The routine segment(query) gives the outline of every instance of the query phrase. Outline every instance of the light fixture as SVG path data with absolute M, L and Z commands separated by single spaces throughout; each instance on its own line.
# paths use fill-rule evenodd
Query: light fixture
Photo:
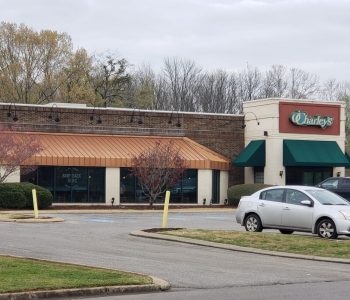
M 335 176 L 340 177 L 341 173 L 340 171 L 335 174 L 337 175 Z
M 279 176 L 282 177 L 284 172 L 282 169 L 280 172 L 279 170 Z
M 264 136 L 268 136 L 268 131 L 264 131 Z
M 260 122 L 259 122 L 257 117 L 255 113 L 251 112 L 245 112 L 243 116 L 243 118 L 241 127 L 243 130 L 246 126 L 245 121 L 245 116 L 250 113 L 251 114 L 253 114 L 257 123 L 258 127 L 260 124 Z
M 8 110 L 7 115 L 8 118 L 12 118 L 13 121 L 16 122 L 18 121 L 17 113 L 16 111 L 16 107 L 15 103 L 10 103 Z
M 57 108 L 57 104 L 54 103 L 51 107 L 48 117 L 48 119 L 52 120 L 53 118 L 55 122 L 60 122 L 59 114 L 58 113 Z M 56 109 L 55 118 L 54 115 L 54 109 Z
M 130 119 L 130 123 L 133 123 L 134 120 L 135 108 L 132 112 L 131 118 Z
M 99 114 L 97 121 L 96 120 L 97 124 L 102 124 L 102 120 L 100 115 Z
M 177 127 L 181 127 L 180 116 L 178 111 L 177 116 L 177 121 L 176 125 Z
M 168 124 L 169 124 L 173 123 L 172 122 L 173 111 L 172 113 L 171 111 L 170 119 L 169 117 Z

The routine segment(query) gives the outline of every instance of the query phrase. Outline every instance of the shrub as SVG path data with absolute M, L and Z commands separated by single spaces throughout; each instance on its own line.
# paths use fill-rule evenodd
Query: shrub
M 0 207 L 2 208 L 19 209 L 24 208 L 26 204 L 26 200 L 24 194 L 20 192 L 12 190 L 11 192 L 10 188 L 8 191 L 4 191 L 0 193 Z
M 12 207 L 15 208 L 33 208 L 32 191 L 35 188 L 37 191 L 38 205 L 39 209 L 43 209 L 47 208 L 52 205 L 53 196 L 52 196 L 51 192 L 44 188 L 30 183 L 0 183 L 0 207 L 5 208 L 5 204 L 2 204 L 2 199 L 14 199 L 14 197 L 8 198 L 8 193 L 12 193 L 21 199 L 23 198 L 18 195 L 22 195 L 24 199 L 24 206 L 18 207 Z M 12 200 L 15 201 L 17 200 Z M 21 201 L 23 200 L 18 200 Z
M 229 205 L 231 205 L 235 207 L 238 206 L 239 200 L 240 200 L 242 196 L 248 196 L 252 194 L 261 189 L 271 186 L 272 185 L 260 184 L 239 184 L 237 185 L 231 186 L 228 190 L 228 201 Z

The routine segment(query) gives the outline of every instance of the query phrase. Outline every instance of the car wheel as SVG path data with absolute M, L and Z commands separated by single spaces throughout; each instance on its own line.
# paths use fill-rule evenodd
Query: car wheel
M 279 233 L 286 234 L 292 234 L 294 231 L 293 230 L 283 229 L 278 230 L 281 232 Z
M 337 235 L 336 227 L 334 223 L 331 219 L 322 219 L 317 225 L 317 233 L 319 237 L 329 239 L 333 239 L 337 238 L 338 234 Z
M 246 231 L 253 232 L 261 232 L 263 229 L 260 218 L 255 214 L 249 214 L 245 219 L 244 224 Z

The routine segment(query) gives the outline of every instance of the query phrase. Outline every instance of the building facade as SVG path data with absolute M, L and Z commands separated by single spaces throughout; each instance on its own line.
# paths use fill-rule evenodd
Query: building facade
M 44 105 L 26 105 L 2 103 L 0 107 L 0 122 L 11 130 L 16 136 L 33 135 L 42 142 L 43 150 L 26 164 L 37 167 L 30 172 L 25 172 L 25 166 L 20 167 L 22 171 L 12 175 L 9 181 L 29 181 L 46 187 L 54 194 L 54 203 L 98 203 L 109 204 L 148 203 L 136 178 L 129 176 L 133 158 L 159 142 L 173 142 L 185 160 L 186 169 L 182 178 L 171 191 L 171 203 L 184 204 L 223 204 L 227 198 L 227 187 L 243 181 L 243 169 L 231 165 L 231 158 L 236 156 L 244 146 L 242 123 L 244 117 L 240 115 L 209 114 L 108 108 L 90 108 L 83 105 L 56 104 Z
M 116 205 L 148 203 L 137 178 L 130 175 L 134 157 L 160 142 L 171 142 L 178 148 L 185 161 L 186 169 L 181 179 L 171 190 L 171 204 L 223 204 L 227 198 L 227 190 L 229 186 L 242 183 L 262 183 L 274 185 L 296 184 L 314 185 L 330 176 L 344 176 L 344 168 L 350 165 L 349 160 L 345 152 L 345 104 L 341 102 L 333 102 L 279 99 L 264 99 L 244 102 L 242 115 L 236 115 L 107 108 L 91 108 L 84 105 L 68 104 L 28 105 L 0 103 L 0 123 L 18 137 L 29 135 L 35 136 L 43 144 L 43 151 L 25 163 L 31 167 L 29 173 L 23 165 L 8 181 L 29 181 L 48 188 L 53 194 L 55 203 L 80 203 Z
M 245 168 L 245 183 L 262 183 L 274 185 L 314 185 L 331 176 L 345 176 L 345 167 L 349 167 L 349 161 L 345 151 L 345 104 L 341 102 L 329 102 L 275 99 L 264 99 L 244 103 L 244 113 L 246 117 L 245 125 L 245 148 L 234 161 L 235 165 Z

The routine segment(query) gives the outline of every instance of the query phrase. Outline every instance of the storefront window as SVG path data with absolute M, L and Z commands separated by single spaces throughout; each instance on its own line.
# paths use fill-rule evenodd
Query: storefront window
M 181 180 L 171 189 L 171 196 L 170 203 L 197 203 L 197 170 L 191 169 L 187 169 L 184 173 Z M 131 170 L 127 168 L 120 168 L 120 175 L 121 176 L 120 183 L 120 203 L 148 203 L 148 197 L 144 194 L 140 185 L 137 179 L 131 174 Z M 158 197 L 156 202 L 161 204 L 164 200 L 164 193 Z
M 105 202 L 105 168 L 73 167 L 49 167 L 43 166 L 32 172 L 21 176 L 21 182 L 31 182 L 37 184 L 50 190 L 54 198 L 54 202 L 59 203 L 87 203 L 91 202 L 96 203 L 101 203 Z
M 332 171 L 333 171 L 332 167 L 286 167 L 286 185 L 299 185 L 314 186 L 327 178 L 332 176 Z
M 220 170 L 212 170 L 212 204 L 218 204 L 220 200 Z

